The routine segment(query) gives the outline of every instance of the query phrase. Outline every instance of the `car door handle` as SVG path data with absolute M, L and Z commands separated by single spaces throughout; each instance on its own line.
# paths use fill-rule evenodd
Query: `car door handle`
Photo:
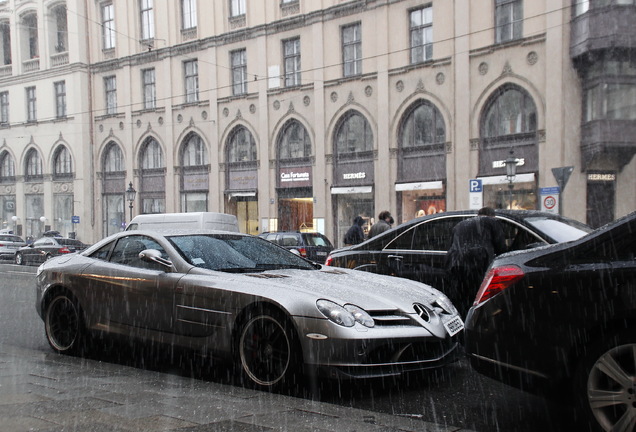
M 388 259 L 392 259 L 397 261 L 401 261 L 403 260 L 403 256 L 397 255 L 388 255 Z

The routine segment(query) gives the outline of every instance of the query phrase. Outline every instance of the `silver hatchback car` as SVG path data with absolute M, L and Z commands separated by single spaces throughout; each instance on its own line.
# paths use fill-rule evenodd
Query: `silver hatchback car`
M 17 250 L 18 249 L 27 245 L 25 241 L 20 237 L 16 235 L 8 234 L 0 234 L 0 258 L 6 258 L 13 259 Z

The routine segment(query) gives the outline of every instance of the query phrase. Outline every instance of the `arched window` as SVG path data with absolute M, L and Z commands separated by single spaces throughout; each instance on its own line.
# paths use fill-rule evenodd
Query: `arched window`
M 8 151 L 4 151 L 0 156 L 0 181 L 14 181 L 15 177 L 15 167 L 13 159 L 11 155 Z
M 514 85 L 509 85 L 501 88 L 491 99 L 490 103 L 488 104 L 482 125 L 482 135 L 487 145 L 491 143 L 505 141 L 507 142 L 514 138 L 523 134 L 534 133 L 537 127 L 537 120 L 536 107 L 533 100 L 526 92 Z
M 34 59 L 39 57 L 38 38 L 38 23 L 37 14 L 34 12 L 29 12 L 22 16 L 20 30 L 21 28 L 22 37 L 25 42 L 23 46 L 26 51 L 23 54 L 23 58 L 28 59 Z
M 117 144 L 111 143 L 105 153 L 103 171 L 107 173 L 121 172 L 124 171 L 124 167 L 123 156 L 122 152 L 120 148 Z
M 70 153 L 66 146 L 60 146 L 57 150 L 54 157 L 54 177 L 65 177 L 72 176 L 73 171 L 72 160 Z
M 141 168 L 145 170 L 148 169 L 156 169 L 164 167 L 163 154 L 160 146 L 158 142 L 153 138 L 148 138 L 145 145 L 144 149 L 142 151 L 141 164 Z
M 41 178 L 43 173 L 42 170 L 42 164 L 40 156 L 37 150 L 32 149 L 28 151 L 25 161 L 26 163 L 25 167 L 25 171 L 27 179 L 34 179 Z
M 247 128 L 238 125 L 233 131 L 229 138 L 228 153 L 228 163 L 253 162 L 257 160 L 256 145 L 254 138 Z
M 365 117 L 358 112 L 354 111 L 349 111 L 341 120 L 336 130 L 335 137 L 336 151 L 339 155 L 373 151 L 373 134 L 369 124 Z
M 438 145 L 442 145 L 446 141 L 444 120 L 438 109 L 428 101 L 421 101 L 413 106 L 406 116 L 401 129 L 400 145 L 404 149 L 420 149 L 424 150 Z
M 206 147 L 203 141 L 199 135 L 192 133 L 187 137 L 183 146 L 182 155 L 182 167 L 187 167 L 202 166 L 208 164 L 208 156 Z
M 305 159 L 311 157 L 311 143 L 310 138 L 304 126 L 296 120 L 290 120 L 285 125 L 280 135 L 278 148 L 279 154 L 279 160 L 294 159 Z

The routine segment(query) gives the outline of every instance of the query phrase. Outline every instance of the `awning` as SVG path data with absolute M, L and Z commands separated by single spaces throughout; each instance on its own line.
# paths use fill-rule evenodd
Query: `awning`
M 507 176 L 504 175 L 500 176 L 478 177 L 478 179 L 482 180 L 482 185 L 505 185 L 509 183 Z M 535 182 L 535 173 L 529 173 L 527 174 L 517 174 L 514 178 L 512 183 L 518 183 Z
M 423 182 L 407 183 L 395 184 L 395 190 L 399 192 L 400 191 L 406 191 L 429 190 L 439 190 L 443 189 L 443 181 L 431 181 L 427 182 Z
M 255 197 L 257 193 L 256 191 L 239 191 L 235 192 L 227 192 L 228 197 L 232 198 L 237 197 Z
M 373 186 L 357 186 L 353 187 L 331 187 L 331 194 L 351 194 L 368 193 L 372 193 Z

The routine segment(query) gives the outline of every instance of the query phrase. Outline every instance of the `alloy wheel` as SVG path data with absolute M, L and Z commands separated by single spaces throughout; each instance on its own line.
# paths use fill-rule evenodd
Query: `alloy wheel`
M 62 353 L 75 351 L 78 345 L 81 331 L 81 324 L 78 306 L 67 295 L 60 295 L 53 299 L 47 308 L 45 326 L 46 334 L 49 342 L 53 349 Z

